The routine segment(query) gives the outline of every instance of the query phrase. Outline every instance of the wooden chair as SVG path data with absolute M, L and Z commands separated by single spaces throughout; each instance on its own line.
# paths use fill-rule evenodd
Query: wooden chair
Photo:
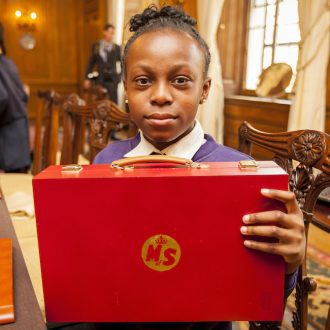
M 330 187 L 330 136 L 322 132 L 311 130 L 303 130 L 279 133 L 268 133 L 260 131 L 254 128 L 245 121 L 240 127 L 239 132 L 239 150 L 245 153 L 251 155 L 252 145 L 255 144 L 274 153 L 274 161 L 286 171 L 289 175 L 289 184 L 290 190 L 294 192 L 297 200 L 304 216 L 306 239 L 308 238 L 309 223 L 313 223 L 323 230 L 330 231 L 329 226 L 316 219 L 313 214 L 315 205 L 320 194 L 325 188 Z M 298 283 L 296 289 L 295 300 L 296 310 L 293 314 L 292 326 L 297 330 L 306 330 L 308 321 L 308 294 L 316 289 L 317 285 L 315 280 L 307 275 L 306 268 L 306 257 L 299 269 Z M 250 329 L 279 329 L 279 324 L 268 322 L 250 322 Z M 299 162 L 297 166 L 294 166 L 293 161 Z M 329 313 L 327 323 L 329 324 Z
M 107 98 L 107 89 L 100 85 L 92 85 L 91 88 L 83 90 L 83 98 L 87 104 L 88 103 L 95 101 L 108 99 Z
M 53 90 L 47 91 L 38 91 L 39 103 L 36 112 L 35 130 L 34 149 L 34 157 L 32 170 L 32 174 L 36 174 L 45 168 L 56 163 L 56 153 L 58 149 L 59 109 L 62 99 L 60 95 Z
M 85 88 L 83 91 L 83 99 L 88 103 L 100 100 L 104 100 L 108 99 L 107 89 L 100 85 L 92 85 L 92 87 L 87 90 Z M 138 131 L 138 129 L 135 124 L 136 123 L 130 122 L 129 122 L 125 129 L 127 137 L 132 137 L 136 135 Z
M 77 163 L 80 150 L 85 138 L 85 129 L 87 126 L 88 132 L 89 154 L 89 161 L 92 162 L 97 153 L 109 144 L 109 135 L 111 130 L 121 130 L 121 124 L 128 124 L 130 121 L 129 114 L 122 110 L 114 103 L 109 100 L 103 100 L 97 101 L 87 104 L 75 94 L 71 94 L 63 104 L 63 143 L 61 159 L 61 164 L 72 164 Z

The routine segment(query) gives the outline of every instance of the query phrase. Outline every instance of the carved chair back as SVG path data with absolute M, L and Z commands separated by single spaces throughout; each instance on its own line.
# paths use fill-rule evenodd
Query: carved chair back
M 122 110 L 114 103 L 109 100 L 100 100 L 87 104 L 75 94 L 71 94 L 63 104 L 63 143 L 61 159 L 61 164 L 70 164 L 77 163 L 80 150 L 82 145 L 84 144 L 86 128 L 88 133 L 89 155 L 89 161 L 92 162 L 98 152 L 108 145 L 110 132 L 111 130 L 119 131 L 122 124 L 128 124 L 130 121 L 129 114 Z
M 83 91 L 83 98 L 87 104 L 88 103 L 95 101 L 102 100 L 106 100 L 107 98 L 107 89 L 100 85 L 93 85 L 88 89 Z
M 325 188 L 330 187 L 330 136 L 322 132 L 311 130 L 302 130 L 289 132 L 275 133 L 268 133 L 260 131 L 254 128 L 248 123 L 244 122 L 240 127 L 239 132 L 239 150 L 245 153 L 251 155 L 252 147 L 253 144 L 257 145 L 274 153 L 273 160 L 289 174 L 289 189 L 294 192 L 304 216 L 306 239 L 308 238 L 309 223 L 312 223 L 329 233 L 330 227 L 316 219 L 313 212 L 318 198 L 320 194 Z M 300 266 L 295 298 L 296 310 L 293 314 L 292 326 L 297 330 L 307 330 L 308 300 L 308 293 L 314 291 L 317 285 L 315 280 L 307 275 L 306 266 L 306 257 L 301 267 Z M 254 329 L 258 328 L 271 329 L 275 328 L 274 323 L 266 323 L 262 322 L 257 324 L 253 323 L 250 327 Z M 293 161 L 297 161 L 296 167 Z
M 34 146 L 34 157 L 32 169 L 32 174 L 36 174 L 45 168 L 56 163 L 56 155 L 58 148 L 59 111 L 60 105 L 62 101 L 62 97 L 52 89 L 47 91 L 38 91 L 39 102 L 36 111 L 35 129 Z

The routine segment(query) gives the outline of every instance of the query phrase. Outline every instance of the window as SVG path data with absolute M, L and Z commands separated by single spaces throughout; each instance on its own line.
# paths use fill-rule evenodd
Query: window
M 248 25 L 247 56 L 245 80 L 245 89 L 252 90 L 256 89 L 259 76 L 264 69 L 274 63 L 285 62 L 291 66 L 295 77 L 299 48 L 300 37 L 298 7 L 298 0 L 250 0 L 250 7 Z M 290 93 L 294 80 L 293 78 L 286 91 Z

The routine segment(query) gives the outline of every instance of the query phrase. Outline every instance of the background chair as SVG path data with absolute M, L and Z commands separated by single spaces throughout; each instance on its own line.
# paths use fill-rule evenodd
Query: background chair
M 313 223 L 323 230 L 330 232 L 329 224 L 321 221 L 314 216 L 314 211 L 319 196 L 325 188 L 330 187 L 330 137 L 327 133 L 310 130 L 303 130 L 279 133 L 268 133 L 260 131 L 254 128 L 245 121 L 240 127 L 239 132 L 239 150 L 245 153 L 251 155 L 252 149 L 252 145 L 257 145 L 274 153 L 274 161 L 286 171 L 289 175 L 289 184 L 290 190 L 294 192 L 297 200 L 304 216 L 306 239 L 308 239 L 309 224 Z M 306 330 L 308 321 L 308 294 L 316 289 L 317 285 L 315 280 L 307 275 L 306 268 L 306 256 L 303 263 L 300 267 L 295 299 L 296 310 L 293 314 L 292 326 L 297 330 Z M 252 321 L 250 324 L 251 329 L 275 329 L 279 328 L 279 324 L 263 322 L 257 323 Z M 327 324 L 330 323 L 328 314 Z M 293 161 L 297 162 L 296 167 Z
M 87 104 L 76 94 L 72 94 L 62 103 L 63 115 L 63 142 L 61 158 L 61 164 L 70 164 L 77 163 L 79 154 L 84 144 L 86 128 L 87 128 L 87 140 L 89 148 L 89 161 L 92 162 L 98 152 L 109 144 L 109 138 L 111 130 L 120 131 L 123 124 L 129 124 L 130 120 L 129 114 L 121 109 L 114 103 L 108 100 L 103 100 L 97 101 Z
M 107 99 L 107 89 L 100 85 L 93 85 L 88 89 L 86 90 L 85 88 L 83 91 L 83 98 L 85 101 L 87 103 L 99 100 L 103 100 Z
M 64 98 L 53 90 L 48 90 L 46 91 L 38 91 L 39 102 L 36 111 L 35 131 L 34 146 L 34 156 L 32 170 L 32 174 L 34 175 L 50 165 L 56 164 L 56 155 L 58 148 L 58 137 L 60 110 L 60 105 Z

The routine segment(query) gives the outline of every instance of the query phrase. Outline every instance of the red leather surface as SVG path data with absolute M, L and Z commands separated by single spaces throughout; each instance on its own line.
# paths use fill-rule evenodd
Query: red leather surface
M 198 169 L 146 166 L 127 171 L 111 169 L 109 165 L 97 165 L 87 166 L 78 174 L 61 173 L 61 166 L 52 166 L 36 176 L 33 182 L 41 265 L 47 321 L 105 321 L 112 322 L 259 320 L 277 320 L 282 318 L 284 275 L 284 263 L 281 257 L 250 250 L 244 247 L 240 230 L 243 215 L 252 212 L 282 208 L 281 204 L 262 197 L 260 193 L 261 188 L 287 189 L 287 174 L 272 162 L 263 162 L 257 171 L 241 171 L 235 163 L 210 163 L 210 168 Z M 147 267 L 141 256 L 142 247 L 148 238 L 158 234 L 168 235 L 176 240 L 181 250 L 181 257 L 176 266 L 169 270 L 160 272 Z

